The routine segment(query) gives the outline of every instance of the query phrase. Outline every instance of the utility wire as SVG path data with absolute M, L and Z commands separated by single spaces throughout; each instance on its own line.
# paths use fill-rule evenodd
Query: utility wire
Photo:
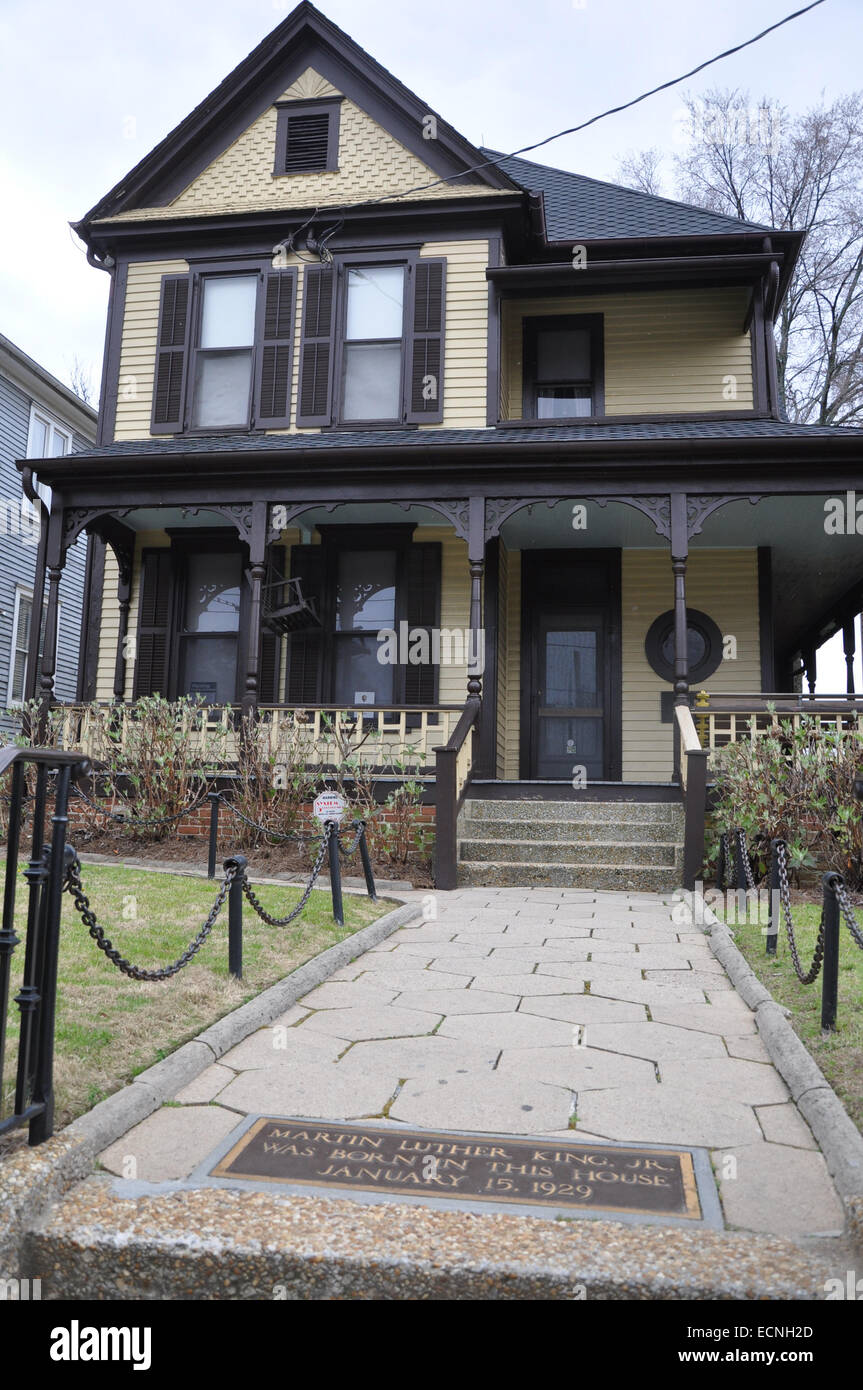
M 318 211 L 349 211 L 364 207 L 371 207 L 395 199 L 399 199 L 443 185 L 450 185 L 457 179 L 461 179 L 487 168 L 499 166 L 506 160 L 531 152 L 563 137 L 583 130 L 607 117 L 629 109 L 656 94 L 677 85 L 712 65 L 757 43 L 771 33 L 823 4 L 826 0 L 813 0 L 810 4 L 786 16 L 749 39 L 728 49 L 701 63 L 688 71 L 653 88 L 624 103 L 606 110 L 577 125 L 560 131 L 550 136 L 505 155 L 500 155 L 464 170 L 457 174 L 408 189 L 351 204 L 337 204 L 318 209 Z

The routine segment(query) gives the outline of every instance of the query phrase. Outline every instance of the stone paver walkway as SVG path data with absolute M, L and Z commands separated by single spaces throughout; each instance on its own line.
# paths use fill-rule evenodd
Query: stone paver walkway
M 681 921 L 681 909 L 656 895 L 550 889 L 483 888 L 436 895 L 437 917 L 402 929 L 313 990 L 275 1024 L 249 1037 L 177 1094 L 177 1104 L 157 1111 L 102 1154 L 103 1166 L 122 1178 L 134 1156 L 136 1178 L 150 1183 L 186 1178 L 235 1126 L 242 1115 L 256 1113 L 340 1120 L 385 1116 L 415 1127 L 705 1147 L 711 1152 L 727 1225 L 745 1230 L 797 1237 L 840 1233 L 844 1217 L 820 1152 L 758 1036 L 753 1014 L 733 989 L 702 931 Z

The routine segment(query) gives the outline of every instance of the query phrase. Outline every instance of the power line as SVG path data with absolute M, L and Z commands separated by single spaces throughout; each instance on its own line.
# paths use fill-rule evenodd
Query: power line
M 318 211 L 348 211 L 367 206 L 375 206 L 384 202 L 405 197 L 443 185 L 450 185 L 457 179 L 461 179 L 487 168 L 499 166 L 503 161 L 531 152 L 563 137 L 583 130 L 607 117 L 629 109 L 656 94 L 677 85 L 712 65 L 757 43 L 771 33 L 823 4 L 826 0 L 813 0 L 810 4 L 786 16 L 749 39 L 714 56 L 686 72 L 655 87 L 624 103 L 608 109 L 575 126 L 567 128 L 506 155 L 501 155 L 473 166 L 447 178 L 441 178 L 413 188 L 352 204 L 335 204 Z

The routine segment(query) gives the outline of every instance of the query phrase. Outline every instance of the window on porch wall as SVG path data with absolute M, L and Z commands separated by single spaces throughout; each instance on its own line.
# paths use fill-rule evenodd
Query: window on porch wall
M 379 634 L 388 630 L 399 632 L 400 623 L 407 622 L 409 632 L 430 631 L 439 624 L 441 548 L 438 542 L 403 542 L 387 548 L 381 544 L 385 527 L 374 528 L 378 544 L 357 545 L 347 538 L 329 538 L 323 545 L 298 545 L 291 548 L 291 574 L 302 581 L 304 594 L 315 599 L 322 618 L 323 629 L 294 633 L 289 640 L 286 701 L 296 705 L 332 702 L 343 707 L 402 705 L 427 706 L 437 703 L 439 670 L 432 664 L 391 664 L 378 662 Z

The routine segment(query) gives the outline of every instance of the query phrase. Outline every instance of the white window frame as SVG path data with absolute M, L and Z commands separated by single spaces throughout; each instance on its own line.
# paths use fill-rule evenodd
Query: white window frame
M 33 401 L 31 408 L 28 432 L 27 459 L 66 456 L 72 452 L 73 440 L 72 429 Z M 37 451 L 34 438 L 36 422 L 46 427 L 47 451 Z M 49 485 L 40 482 L 36 477 L 35 482 L 36 491 L 50 511 L 52 491 Z M 52 447 L 55 435 L 61 437 L 66 445 L 62 455 L 54 455 Z
M 25 661 L 23 686 L 21 698 L 15 698 L 13 691 L 15 668 L 15 659 L 18 648 L 17 642 L 19 629 L 21 598 L 28 600 L 31 604 L 31 623 L 34 591 L 26 585 L 16 585 L 11 640 L 9 673 L 7 687 L 7 708 L 20 708 L 24 702 L 24 692 L 27 686 L 29 651 Z M 61 628 L 61 614 L 62 606 L 58 601 L 57 610 L 57 623 L 55 649 L 55 684 L 56 682 L 56 664 L 59 651 L 59 636 Z M 41 618 L 40 621 L 40 652 L 42 647 L 41 634 Z M 42 615 L 44 619 L 45 611 L 44 606 Z

